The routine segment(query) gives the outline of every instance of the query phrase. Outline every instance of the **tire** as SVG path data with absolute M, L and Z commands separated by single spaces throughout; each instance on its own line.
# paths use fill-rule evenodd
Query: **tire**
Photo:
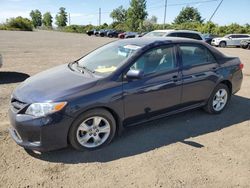
M 224 84 L 218 84 L 215 88 L 210 97 L 205 107 L 204 108 L 205 111 L 211 114 L 218 114 L 222 112 L 226 107 L 230 99 L 231 95 L 229 91 L 228 86 Z M 222 94 L 221 97 L 221 99 L 217 97 L 218 92 Z M 218 107 L 217 104 L 222 105 L 221 108 L 216 108 Z M 221 91 L 226 92 L 225 96 L 223 95 Z M 222 104 L 223 98 L 224 100 L 224 104 Z
M 225 48 L 226 47 L 226 43 L 227 42 L 223 41 L 219 43 L 219 47 Z
M 102 37 L 104 37 L 104 34 L 102 33 L 99 35 Z
M 113 35 L 111 34 L 108 35 L 109 38 L 113 38 Z
M 113 139 L 115 135 L 116 131 L 116 122 L 114 118 L 111 113 L 106 110 L 102 109 L 94 109 L 84 113 L 77 118 L 72 125 L 69 132 L 68 138 L 71 145 L 74 149 L 82 151 L 87 150 L 93 150 L 98 149 L 110 143 Z M 100 122 L 96 125 L 94 122 L 96 118 L 97 118 L 96 122 Z M 81 144 L 80 140 L 82 140 Z M 106 132 L 103 131 L 106 130 Z M 82 124 L 85 123 L 84 125 Z

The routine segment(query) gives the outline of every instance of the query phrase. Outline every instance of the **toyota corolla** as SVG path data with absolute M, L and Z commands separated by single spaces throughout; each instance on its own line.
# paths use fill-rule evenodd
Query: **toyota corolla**
M 232 94 L 240 90 L 243 77 L 242 72 L 243 65 L 237 57 L 227 57 L 214 48 L 200 41 L 188 39 L 170 37 L 172 38 L 139 38 L 115 41 L 97 49 L 76 61 L 53 68 L 29 78 L 17 87 L 12 94 L 9 113 L 11 123 L 10 134 L 17 144 L 27 149 L 38 151 L 48 151 L 66 147 L 70 145 L 79 150 L 90 150 L 99 148 L 111 142 L 115 136 L 120 134 L 125 127 L 143 123 L 188 110 L 203 107 L 208 113 L 215 114 L 221 113 L 226 107 Z

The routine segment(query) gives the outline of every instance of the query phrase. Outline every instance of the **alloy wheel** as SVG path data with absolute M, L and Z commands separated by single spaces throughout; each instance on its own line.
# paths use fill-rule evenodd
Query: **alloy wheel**
M 215 94 L 215 96 L 214 96 L 212 105 L 214 110 L 218 112 L 222 110 L 225 106 L 227 102 L 228 98 L 228 94 L 226 90 L 222 88 L 223 89 L 219 89 Z
M 93 148 L 97 147 L 101 145 L 107 140 L 109 136 L 111 131 L 111 127 L 109 122 L 103 117 L 98 116 L 95 116 L 88 118 L 81 123 L 78 128 L 76 132 L 77 140 L 81 145 L 87 148 Z

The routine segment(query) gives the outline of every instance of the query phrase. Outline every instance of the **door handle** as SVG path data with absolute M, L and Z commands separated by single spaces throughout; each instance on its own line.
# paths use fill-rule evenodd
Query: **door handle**
M 213 67 L 209 70 L 214 71 L 218 70 L 218 67 Z
M 175 74 L 172 78 L 173 81 L 176 82 L 178 81 L 178 76 L 176 75 Z

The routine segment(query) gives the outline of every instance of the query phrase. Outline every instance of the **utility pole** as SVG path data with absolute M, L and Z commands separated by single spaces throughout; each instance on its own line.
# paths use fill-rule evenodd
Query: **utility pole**
M 101 24 L 101 8 L 99 8 L 99 27 Z
M 165 29 L 166 19 L 167 12 L 168 0 L 165 0 L 165 4 L 164 8 L 165 6 L 164 13 L 164 18 L 163 25 L 163 29 Z
M 167 6 L 167 0 L 165 0 L 165 4 L 164 15 L 164 22 L 163 29 L 165 29 L 166 20 L 166 16 Z
M 71 25 L 71 21 L 70 14 L 69 12 L 68 18 L 69 22 L 69 27 Z
M 210 22 L 217 11 L 221 5 L 223 1 L 224 0 L 221 0 L 221 2 L 219 4 L 216 8 L 209 20 L 209 22 Z

